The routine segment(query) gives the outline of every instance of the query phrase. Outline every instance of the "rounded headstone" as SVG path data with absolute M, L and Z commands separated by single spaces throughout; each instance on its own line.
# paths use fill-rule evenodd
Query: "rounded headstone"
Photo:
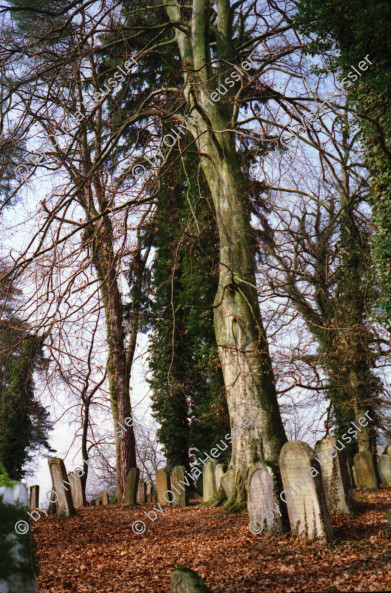
M 303 536 L 311 540 L 318 539 L 328 541 L 333 540 L 333 533 L 323 489 L 320 464 L 316 459 L 314 451 L 307 443 L 300 441 L 284 443 L 280 453 L 280 471 L 284 490 L 280 494 L 281 500 L 286 501 L 291 529 L 294 535 Z

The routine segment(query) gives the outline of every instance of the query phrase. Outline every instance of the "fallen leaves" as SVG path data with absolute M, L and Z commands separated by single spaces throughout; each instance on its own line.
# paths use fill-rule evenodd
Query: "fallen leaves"
M 248 513 L 230 515 L 217 508 L 209 509 L 194 505 L 190 507 L 165 509 L 165 518 L 148 524 L 144 535 L 135 535 L 131 529 L 131 523 L 142 515 L 142 510 L 151 510 L 153 503 L 133 508 L 124 506 L 94 507 L 78 510 L 78 516 L 72 519 L 43 518 L 33 528 L 40 561 L 40 593 L 168 593 L 170 573 L 179 564 L 186 565 L 199 573 L 213 593 L 259 593 L 263 591 L 275 591 L 279 593 L 314 592 L 384 591 L 391 590 L 391 522 L 383 518 L 391 506 L 391 487 L 374 492 L 356 491 L 356 502 L 361 514 L 354 516 L 337 516 L 332 518 L 336 540 L 327 546 L 288 536 L 276 539 L 261 535 L 255 536 L 248 531 Z

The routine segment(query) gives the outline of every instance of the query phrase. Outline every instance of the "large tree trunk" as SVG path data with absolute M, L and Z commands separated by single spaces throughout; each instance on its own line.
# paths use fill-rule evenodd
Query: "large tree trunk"
M 209 49 L 209 3 L 205 0 L 194 0 L 190 37 L 178 29 L 176 34 L 185 74 L 184 95 L 188 105 L 187 111 L 197 120 L 189 127 L 196 142 L 200 156 L 200 163 L 212 195 L 219 230 L 220 252 L 219 285 L 215 300 L 214 319 L 216 337 L 223 372 L 231 425 L 251 413 L 256 421 L 236 437 L 233 443 L 231 465 L 239 477 L 244 477 L 249 464 L 265 458 L 276 461 L 286 438 L 280 415 L 272 366 L 258 302 L 255 274 L 255 252 L 246 197 L 246 180 L 241 170 L 235 148 L 234 120 L 238 116 L 230 102 L 222 100 L 203 108 L 211 93 L 219 87 L 223 78 L 232 70 L 222 61 L 220 77 L 212 73 Z M 230 5 L 226 1 L 218 3 L 218 36 L 217 45 L 220 58 L 231 60 Z M 172 23 L 181 22 L 180 9 L 167 1 L 166 10 Z
M 97 271 L 105 311 L 107 332 L 107 339 L 109 348 L 108 369 L 110 395 L 114 426 L 114 430 L 120 430 L 118 423 L 124 424 L 126 418 L 131 416 L 131 408 L 129 390 L 130 369 L 132 360 L 128 364 L 123 323 L 124 318 L 123 313 L 122 297 L 119 289 L 117 276 L 118 272 L 114 257 L 112 231 L 110 220 L 105 215 L 95 229 L 93 240 L 93 262 Z M 123 434 L 116 437 L 116 473 L 117 499 L 121 501 L 125 490 L 127 476 L 130 469 L 136 466 L 136 446 L 133 426 L 129 426 Z

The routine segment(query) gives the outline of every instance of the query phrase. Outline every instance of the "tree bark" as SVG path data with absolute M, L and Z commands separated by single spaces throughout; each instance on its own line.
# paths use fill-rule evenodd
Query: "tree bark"
M 217 47 L 221 64 L 219 77 L 212 72 L 209 48 L 209 15 L 210 3 L 205 0 L 194 0 L 190 36 L 177 28 L 176 36 L 184 71 L 184 96 L 187 102 L 187 110 L 194 120 L 189 127 L 196 142 L 200 157 L 200 164 L 212 195 L 219 230 L 220 252 L 219 285 L 214 304 L 214 326 L 223 373 L 231 424 L 231 428 L 250 413 L 255 419 L 254 423 L 238 435 L 233 442 L 231 465 L 237 473 L 237 480 L 243 479 L 250 463 L 267 458 L 277 462 L 281 447 L 287 441 L 280 414 L 271 360 L 258 302 L 255 273 L 255 248 L 246 199 L 246 180 L 241 170 L 235 148 L 234 123 L 238 113 L 231 104 L 222 97 L 214 104 L 206 102 L 212 92 L 218 88 L 227 72 L 224 60 L 232 60 L 230 18 L 230 7 L 228 2 L 218 1 Z M 180 9 L 167 1 L 166 10 L 172 23 L 181 22 Z

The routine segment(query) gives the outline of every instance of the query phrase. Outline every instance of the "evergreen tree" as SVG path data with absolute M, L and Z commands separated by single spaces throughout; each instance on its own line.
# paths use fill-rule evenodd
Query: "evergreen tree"
M 48 443 L 48 433 L 51 428 L 48 413 L 42 405 L 34 399 L 34 386 L 33 373 L 45 364 L 42 350 L 43 338 L 37 335 L 31 334 L 27 325 L 21 321 L 13 311 L 15 307 L 15 300 L 19 292 L 12 285 L 12 280 L 0 280 L 0 302 L 2 314 L 0 324 L 0 461 L 6 469 L 10 477 L 15 480 L 22 480 L 24 473 L 23 466 L 32 459 L 32 453 L 43 447 L 53 452 Z M 6 270 L 3 267 L 2 276 Z
M 153 284 L 155 299 L 152 305 L 152 331 L 150 352 L 151 386 L 153 393 L 153 409 L 161 427 L 158 433 L 160 441 L 163 445 L 169 469 L 178 464 L 189 468 L 190 451 L 207 452 L 229 431 L 229 424 L 222 373 L 219 363 L 213 328 L 213 312 L 212 307 L 218 276 L 218 244 L 216 222 L 212 212 L 212 206 L 205 186 L 200 185 L 201 195 L 197 198 L 195 171 L 191 171 L 190 158 L 185 160 L 186 174 L 183 168 L 166 176 L 159 194 L 154 237 L 156 252 L 153 270 Z M 230 458 L 228 448 L 224 459 Z

